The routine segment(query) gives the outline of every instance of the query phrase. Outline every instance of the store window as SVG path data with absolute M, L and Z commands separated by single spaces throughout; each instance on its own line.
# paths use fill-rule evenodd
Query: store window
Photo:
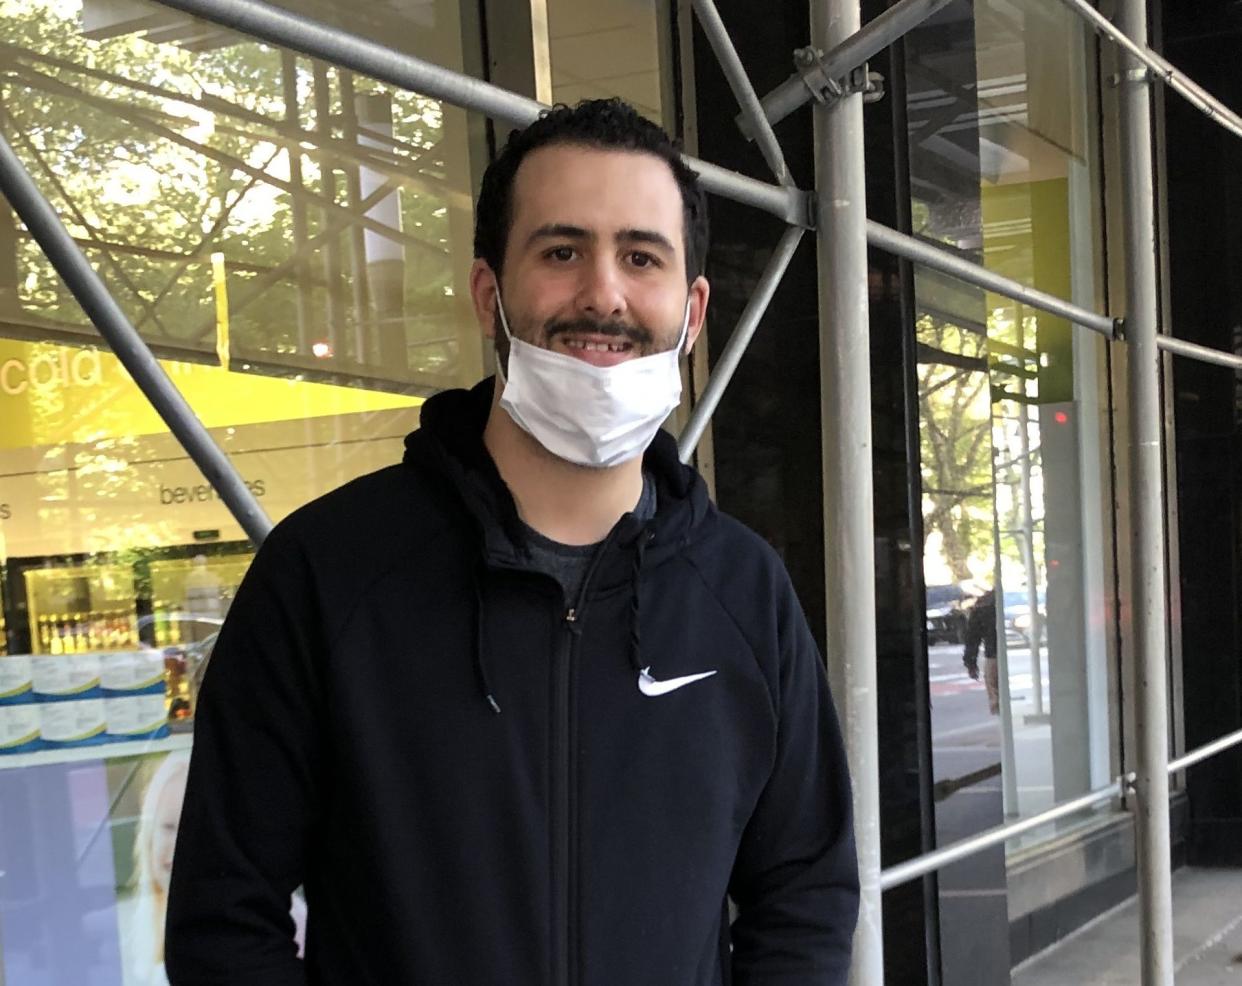
M 483 376 L 482 347 L 465 284 L 472 257 L 472 183 L 487 159 L 463 111 L 237 35 L 144 0 L 0 0 L 5 71 L 0 83 L 0 128 L 110 290 L 273 521 L 353 477 L 395 462 L 427 396 Z M 192 729 L 196 683 L 253 550 L 239 526 L 90 325 L 42 252 L 6 205 L 0 208 L 0 981 L 17 986 L 70 982 L 129 985 L 162 983 L 162 909 Z M 398 6 L 321 1 L 296 5 L 300 12 L 458 70 L 479 63 L 476 12 L 445 0 Z M 294 898 L 290 909 L 304 926 L 304 905 Z
M 1061 319 L 921 268 L 916 283 L 928 649 L 938 841 L 943 844 L 1104 786 L 1113 775 L 1110 710 L 1111 515 L 1105 342 Z M 1096 310 L 1103 293 L 1093 54 L 1087 31 L 1067 9 L 1030 0 L 954 5 L 909 37 L 907 45 L 909 137 L 914 233 L 997 273 Z M 965 896 L 989 885 L 1004 891 L 1004 864 L 991 876 L 986 856 L 947 869 L 941 880 L 942 920 L 974 920 Z M 945 950 L 946 982 L 964 974 L 979 957 L 956 947 Z M 1043 830 L 1007 846 L 1011 856 L 1050 836 Z
M 588 4 L 577 3 L 572 0 L 548 0 L 547 19 L 553 101 L 572 105 L 583 99 L 621 97 L 648 118 L 668 125 L 673 121 L 666 117 L 674 102 L 664 90 L 668 74 L 660 71 L 661 64 L 667 64 L 668 34 L 673 17 L 668 2 L 634 3 L 630 0 L 605 0 Z

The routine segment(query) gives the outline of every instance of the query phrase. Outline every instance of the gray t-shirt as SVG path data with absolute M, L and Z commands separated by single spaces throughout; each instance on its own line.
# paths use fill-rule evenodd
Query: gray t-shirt
M 560 581 L 568 600 L 577 600 L 592 560 L 599 547 L 599 543 L 584 545 L 565 545 L 544 536 L 527 525 L 523 524 L 531 559 L 532 568 L 550 575 Z M 643 522 L 655 516 L 657 501 L 655 484 L 651 474 L 644 472 L 642 491 L 638 502 L 632 512 Z

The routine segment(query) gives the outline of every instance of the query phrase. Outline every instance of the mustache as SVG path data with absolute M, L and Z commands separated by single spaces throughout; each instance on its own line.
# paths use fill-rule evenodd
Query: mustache
M 580 317 L 569 320 L 553 320 L 548 322 L 545 327 L 546 338 L 549 343 L 559 335 L 572 334 L 591 334 L 625 339 L 638 347 L 652 345 L 654 335 L 647 329 L 640 326 L 630 325 L 613 320 L 597 320 L 586 317 Z

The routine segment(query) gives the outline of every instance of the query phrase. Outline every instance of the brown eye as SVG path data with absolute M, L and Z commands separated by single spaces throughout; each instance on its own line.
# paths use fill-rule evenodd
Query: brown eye
M 648 253 L 636 251 L 630 254 L 632 264 L 639 268 L 644 268 L 657 266 L 658 262 L 655 257 Z
M 546 256 L 561 262 L 567 262 L 573 259 L 574 255 L 574 248 L 567 246 L 562 246 L 551 249 Z

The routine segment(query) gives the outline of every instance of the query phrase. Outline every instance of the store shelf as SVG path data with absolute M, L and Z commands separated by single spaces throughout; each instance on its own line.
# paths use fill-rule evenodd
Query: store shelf
M 0 755 L 0 770 L 21 768 L 50 764 L 112 759 L 131 756 L 161 754 L 179 750 L 188 750 L 192 744 L 192 735 L 188 733 L 178 733 L 163 739 L 126 741 L 84 747 L 48 750 L 20 754 Z

